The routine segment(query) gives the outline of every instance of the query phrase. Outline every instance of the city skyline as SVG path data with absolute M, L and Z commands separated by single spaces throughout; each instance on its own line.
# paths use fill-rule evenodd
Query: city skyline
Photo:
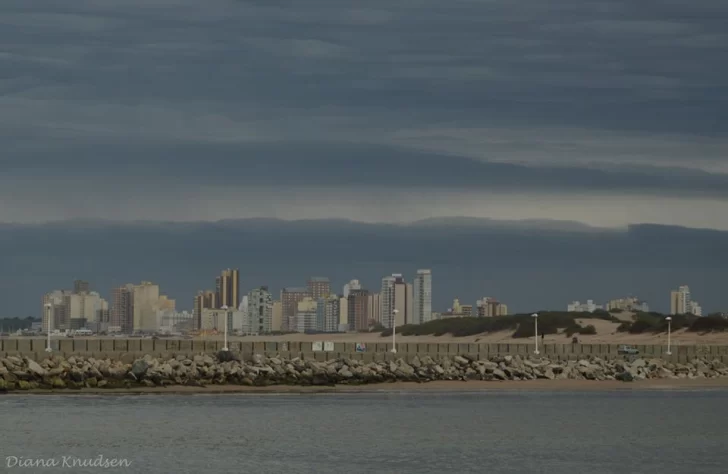
M 401 273 L 383 276 L 379 293 L 367 289 L 355 278 L 342 286 L 342 293 L 330 292 L 331 284 L 329 277 L 309 277 L 307 287 L 286 287 L 281 290 L 280 299 L 276 300 L 266 284 L 252 289 L 237 302 L 216 303 L 214 298 L 207 297 L 211 292 L 201 291 L 195 296 L 192 311 L 178 309 L 174 300 L 160 294 L 159 285 L 144 280 L 139 285 L 127 284 L 111 290 L 111 306 L 95 291 L 91 291 L 89 281 L 74 280 L 74 290 L 54 290 L 43 295 L 42 304 L 43 324 L 47 326 L 47 316 L 54 315 L 54 325 L 69 329 L 93 328 L 100 332 L 100 321 L 110 332 L 157 331 L 163 325 L 162 320 L 173 321 L 179 313 L 190 316 L 184 324 L 187 329 L 201 330 L 218 329 L 220 314 L 228 314 L 228 325 L 237 329 L 247 328 L 244 333 L 261 333 L 281 330 L 303 332 L 311 330 L 324 330 L 328 332 L 366 330 L 377 324 L 390 329 L 396 320 L 396 325 L 423 324 L 432 320 L 453 317 L 495 317 L 511 315 L 505 303 L 494 297 L 484 297 L 472 305 L 455 297 L 451 306 L 445 310 L 433 311 L 431 306 L 432 284 L 432 270 L 419 268 L 410 284 Z M 598 304 L 589 298 L 585 303 L 575 300 L 567 305 L 566 312 L 625 311 L 650 311 L 648 303 L 634 296 L 612 298 L 604 304 Z M 692 296 L 688 285 L 680 285 L 677 290 L 670 290 L 670 314 L 690 314 L 703 317 L 702 307 Z M 274 322 L 274 305 L 279 305 L 280 317 Z M 291 315 L 284 322 L 284 311 L 290 311 Z M 562 311 L 547 307 L 545 311 Z M 231 273 L 229 269 L 222 271 L 223 275 Z M 284 310 L 285 305 L 290 305 L 290 310 Z M 84 326 L 87 321 L 93 326 Z
M 507 301 L 510 311 L 524 312 L 548 308 L 561 309 L 567 301 L 590 298 L 602 303 L 612 298 L 636 294 L 657 311 L 668 312 L 671 306 L 663 293 L 687 282 L 697 292 L 705 313 L 725 310 L 722 269 L 728 267 L 728 233 L 705 230 L 654 226 L 634 226 L 623 233 L 561 224 L 555 229 L 548 223 L 510 223 L 486 221 L 389 226 L 333 221 L 242 221 L 213 224 L 135 223 L 83 223 L 24 226 L 3 226 L 4 243 L 0 250 L 7 264 L 0 269 L 0 294 L 6 302 L 3 316 L 37 316 L 37 296 L 48 289 L 69 287 L 72 279 L 85 278 L 104 293 L 116 286 L 145 279 L 162 284 L 166 293 L 179 302 L 180 307 L 189 307 L 198 290 L 212 287 L 222 268 L 239 267 L 241 294 L 266 282 L 276 295 L 282 286 L 303 285 L 312 274 L 329 275 L 334 291 L 342 292 L 342 284 L 356 277 L 368 289 L 378 290 L 382 276 L 398 271 L 412 278 L 418 268 L 431 268 L 439 277 L 432 307 L 445 309 L 455 296 L 471 303 L 487 295 Z M 306 242 L 298 237 L 305 234 L 315 239 Z M 48 245 L 48 235 L 53 235 L 52 245 Z M 457 238 L 457 247 L 448 243 Z

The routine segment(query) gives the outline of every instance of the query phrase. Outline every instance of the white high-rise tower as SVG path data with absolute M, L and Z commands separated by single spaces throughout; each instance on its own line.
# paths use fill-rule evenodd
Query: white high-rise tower
M 413 312 L 413 324 L 421 324 L 431 321 L 432 317 L 432 277 L 431 270 L 427 269 L 418 270 L 414 281 L 413 302 L 414 309 Z

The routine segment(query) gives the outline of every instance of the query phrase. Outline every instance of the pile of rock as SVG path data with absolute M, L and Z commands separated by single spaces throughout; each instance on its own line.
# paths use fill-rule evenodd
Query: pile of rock
M 443 357 L 436 360 L 428 356 L 412 358 L 408 363 L 404 359 L 388 362 L 365 362 L 357 360 L 340 359 L 324 362 L 295 358 L 288 360 L 278 357 L 251 356 L 246 360 L 241 360 L 230 352 L 221 352 L 215 357 L 200 354 L 192 357 L 181 355 L 167 359 L 159 359 L 148 356 L 132 361 L 117 361 L 78 357 L 61 358 L 57 356 L 38 362 L 26 358 L 10 357 L 0 359 L 0 391 L 28 390 L 35 389 L 126 388 L 140 386 L 186 385 L 190 386 L 229 385 L 263 386 L 272 385 L 302 385 L 366 384 L 399 381 L 424 382 L 443 380 L 518 380 L 551 379 L 611 380 L 629 381 L 647 379 L 714 378 L 728 376 L 728 368 L 718 360 L 696 359 L 686 364 L 672 364 L 659 359 L 645 359 L 609 361 L 594 357 L 577 361 L 555 362 L 545 358 L 522 358 L 518 356 L 493 357 L 486 360 L 475 360 L 466 356 Z

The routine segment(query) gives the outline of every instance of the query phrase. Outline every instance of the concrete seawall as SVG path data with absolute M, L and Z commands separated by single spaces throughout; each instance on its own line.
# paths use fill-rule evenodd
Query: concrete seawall
M 397 355 L 391 353 L 392 343 L 366 343 L 364 351 L 357 351 L 357 343 L 337 343 L 327 344 L 329 351 L 319 350 L 313 342 L 247 342 L 235 341 L 228 344 L 229 350 L 244 355 L 258 354 L 271 356 L 277 354 L 285 358 L 300 357 L 306 359 L 323 361 L 339 358 L 347 358 L 366 361 L 377 361 L 428 355 L 434 358 L 444 356 L 467 355 L 482 359 L 498 355 L 533 355 L 534 344 L 517 343 L 482 344 L 474 343 L 397 343 Z M 87 357 L 116 359 L 124 355 L 128 357 L 139 357 L 147 354 L 156 357 L 166 357 L 174 355 L 214 354 L 223 348 L 223 341 L 213 340 L 116 338 L 100 339 L 85 339 L 53 338 L 51 342 L 54 354 L 68 357 L 74 355 Z M 697 345 L 673 346 L 671 355 L 666 354 L 667 347 L 662 345 L 633 345 L 639 352 L 639 357 L 656 358 L 678 363 L 686 363 L 698 357 L 721 361 L 728 364 L 728 345 Z M 618 351 L 619 345 L 599 344 L 547 344 L 539 346 L 540 354 L 553 360 L 573 360 L 591 356 L 607 359 L 625 358 Z M 45 358 L 46 339 L 38 338 L 0 339 L 0 357 L 11 355 L 27 357 L 37 360 Z M 322 343 L 327 339 L 322 337 Z

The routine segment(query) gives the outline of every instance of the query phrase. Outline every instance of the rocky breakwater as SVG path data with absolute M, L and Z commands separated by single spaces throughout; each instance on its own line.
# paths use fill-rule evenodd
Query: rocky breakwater
M 647 379 L 698 379 L 728 377 L 728 367 L 717 360 L 696 359 L 686 364 L 672 364 L 659 359 L 646 359 L 606 361 L 595 357 L 576 361 L 554 361 L 544 358 L 522 358 L 518 356 L 493 357 L 486 360 L 477 360 L 459 356 L 434 359 L 428 356 L 411 358 L 408 363 L 402 358 L 389 362 L 366 362 L 344 358 L 324 362 L 294 358 L 289 360 L 279 357 L 265 357 L 257 355 L 242 360 L 231 352 L 221 352 L 215 357 L 204 355 L 187 356 L 181 355 L 166 360 L 147 356 L 134 360 L 116 360 L 75 357 L 64 358 L 56 356 L 37 362 L 28 358 L 10 357 L 0 359 L 0 392 L 47 389 L 122 388 L 172 386 L 194 386 L 201 387 L 215 385 L 266 386 L 274 385 L 321 386 L 342 384 L 355 385 L 402 381 L 416 382 L 484 380 L 489 381 L 550 379 L 555 380 L 571 379 L 600 381 L 607 380 L 631 381 Z

